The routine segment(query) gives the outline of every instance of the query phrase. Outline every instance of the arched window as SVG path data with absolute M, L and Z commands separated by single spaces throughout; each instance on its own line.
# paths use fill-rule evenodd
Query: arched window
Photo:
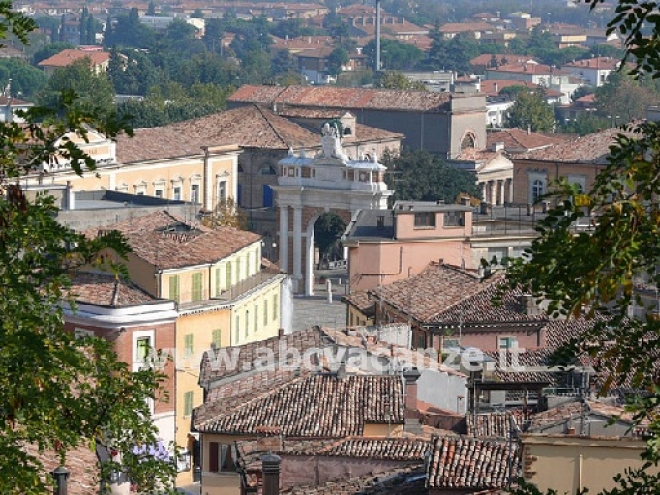
M 264 165 L 260 170 L 260 174 L 263 175 L 277 175 L 277 171 L 273 166 L 269 165 Z
M 343 134 L 344 136 L 348 136 L 352 135 L 352 131 L 350 127 L 345 127 L 343 130 Z
M 476 139 L 475 138 L 474 134 L 473 134 L 469 132 L 464 135 L 464 136 L 461 143 L 461 150 L 469 149 L 471 148 L 475 148 Z

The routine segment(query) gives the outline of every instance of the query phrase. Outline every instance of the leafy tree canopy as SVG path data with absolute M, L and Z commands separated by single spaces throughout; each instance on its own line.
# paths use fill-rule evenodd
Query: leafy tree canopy
M 463 170 L 456 169 L 446 164 L 439 156 L 424 150 L 404 151 L 397 157 L 383 156 L 383 164 L 388 167 L 386 178 L 386 182 L 389 188 L 395 191 L 392 200 L 413 200 L 432 201 L 443 200 L 448 203 L 453 203 L 460 193 L 465 193 L 478 198 L 480 194 L 474 180 L 474 174 Z
M 381 61 L 383 69 L 399 71 L 414 69 L 425 57 L 424 52 L 418 48 L 412 45 L 394 40 L 384 39 L 381 42 Z M 375 67 L 375 47 L 376 43 L 373 39 L 363 47 L 362 53 L 367 56 L 367 63 L 369 67 Z
M 26 61 L 19 59 L 11 58 L 0 60 L 0 86 L 5 87 L 11 78 L 11 90 L 12 96 L 30 100 L 44 87 L 48 79 L 43 71 L 31 66 Z
M 379 88 L 421 91 L 427 91 L 425 85 L 420 81 L 413 81 L 407 78 L 403 73 L 394 71 L 394 72 L 387 71 L 389 72 L 380 72 L 375 82 L 375 86 Z
M 518 91 L 514 105 L 509 109 L 508 122 L 509 127 L 516 127 L 522 129 L 529 129 L 533 132 L 552 132 L 555 126 L 554 111 L 551 105 L 547 103 L 545 92 L 541 90 L 532 91 L 528 90 Z
M 66 49 L 76 48 L 74 47 L 76 46 L 69 43 L 61 42 L 55 42 L 47 45 L 35 52 L 32 58 L 33 65 L 37 66 L 40 62 L 49 58 Z
M 120 266 L 104 263 L 98 255 L 103 249 L 112 248 L 121 256 L 127 253 L 128 247 L 120 234 L 112 233 L 92 241 L 58 223 L 53 198 L 42 194 L 31 200 L 15 185 L 23 175 L 48 162 L 56 155 L 68 160 L 76 173 L 95 170 L 95 161 L 69 140 L 60 140 L 66 131 L 75 130 L 85 139 L 85 125 L 93 125 L 111 138 L 127 128 L 110 113 L 99 120 L 91 105 L 79 105 L 70 87 L 64 89 L 52 108 L 36 107 L 25 113 L 26 124 L 0 123 L 0 134 L 3 144 L 0 162 L 0 187 L 5 193 L 0 198 L 0 386 L 0 493 L 42 494 L 48 491 L 51 478 L 37 458 L 25 449 L 26 445 L 58 452 L 63 463 L 67 464 L 67 453 L 74 449 L 92 448 L 100 443 L 122 453 L 122 462 L 108 461 L 95 468 L 100 478 L 108 482 L 113 471 L 126 471 L 140 493 L 173 490 L 174 463 L 141 456 L 132 450 L 137 445 L 156 445 L 156 428 L 151 422 L 147 398 L 161 400 L 158 387 L 163 376 L 151 369 L 135 372 L 130 371 L 127 363 L 119 362 L 110 342 L 95 338 L 78 340 L 64 328 L 64 306 L 76 307 L 70 289 L 70 272 L 85 265 L 105 267 L 121 278 L 123 271 Z M 31 20 L 13 12 L 9 2 L 0 4 L 0 38 L 12 32 L 23 41 L 35 26 Z

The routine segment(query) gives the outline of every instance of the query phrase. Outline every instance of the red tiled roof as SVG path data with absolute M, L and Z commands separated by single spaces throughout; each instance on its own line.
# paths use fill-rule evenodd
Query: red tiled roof
M 156 128 L 136 129 L 133 138 L 120 136 L 117 143 L 117 162 L 124 163 L 202 154 L 201 146 L 237 145 L 250 148 L 261 148 L 287 150 L 291 147 L 298 148 L 320 146 L 320 136 L 278 115 L 266 108 L 250 105 L 200 118 Z
M 280 349 L 296 349 L 302 354 L 309 349 L 322 347 L 326 335 L 324 331 L 316 327 L 287 334 L 281 337 L 277 336 L 261 341 L 249 343 L 239 346 L 229 347 L 222 350 L 229 355 L 236 355 L 240 363 L 254 363 L 260 355 L 260 349 L 268 348 L 273 350 L 273 358 L 277 363 L 280 358 Z M 240 374 L 244 371 L 241 366 L 228 368 L 228 363 L 216 358 L 215 351 L 211 350 L 204 353 L 202 358 L 199 381 L 203 387 L 209 386 L 212 382 Z
M 318 485 L 308 485 L 291 487 L 281 491 L 281 495 L 418 495 L 426 492 L 424 479 L 415 467 L 400 468 L 366 476 L 326 482 Z
M 487 146 L 490 150 L 494 144 L 500 142 L 504 143 L 504 149 L 509 152 L 520 152 L 543 148 L 567 141 L 573 136 L 560 133 L 550 134 L 531 132 L 516 128 L 511 129 L 505 129 L 495 132 L 489 132 L 487 135 Z
M 99 482 L 98 478 L 99 468 L 96 453 L 89 449 L 84 447 L 81 447 L 67 452 L 65 466 L 69 470 L 68 485 L 68 495 L 95 495 L 99 493 Z M 40 452 L 36 445 L 29 445 L 25 450 L 31 455 L 36 457 L 43 466 L 42 472 L 50 473 L 51 471 L 60 466 L 60 452 L 48 451 Z
M 116 307 L 138 305 L 152 302 L 158 300 L 128 281 L 122 280 L 112 275 L 108 274 L 84 272 L 78 272 L 72 279 L 72 285 L 70 291 L 71 296 L 79 303 Z
M 609 57 L 595 57 L 586 59 L 569 62 L 564 64 L 563 67 L 576 68 L 584 68 L 604 70 L 616 70 L 621 63 L 620 59 Z
M 243 231 L 230 227 L 207 228 L 202 225 L 192 225 L 175 216 L 163 211 L 136 218 L 104 227 L 104 230 L 116 230 L 124 234 L 135 255 L 161 269 L 171 269 L 217 262 L 233 253 L 258 241 L 262 237 L 249 231 Z M 87 231 L 89 238 L 98 235 L 100 231 Z
M 464 488 L 476 489 L 505 488 L 510 480 L 515 480 L 517 469 L 517 443 L 487 441 L 464 437 L 439 437 L 434 440 L 432 459 L 429 467 L 428 486 L 432 488 L 457 489 Z
M 469 32 L 471 33 L 481 31 L 491 31 L 495 29 L 494 25 L 484 22 L 467 22 L 465 23 L 447 23 L 442 25 L 439 29 L 441 33 L 456 33 Z
M 428 322 L 441 312 L 463 300 L 468 295 L 478 293 L 486 288 L 490 281 L 483 283 L 476 273 L 445 265 L 440 265 L 433 263 L 418 275 L 391 283 L 369 292 L 374 299 L 380 299 L 386 303 L 408 314 L 420 322 Z
M 610 153 L 609 147 L 614 144 L 615 135 L 624 132 L 620 129 L 607 129 L 600 132 L 586 135 L 556 145 L 545 149 L 531 151 L 514 159 L 538 160 L 560 162 L 581 163 L 606 164 Z
M 341 300 L 353 306 L 359 310 L 363 313 L 370 310 L 374 307 L 374 303 L 369 296 L 369 293 L 366 291 L 360 291 L 353 293 L 346 296 Z
M 468 432 L 471 436 L 483 438 L 483 437 L 498 438 L 511 438 L 515 433 L 520 431 L 520 425 L 525 418 L 523 410 L 513 410 L 504 412 L 481 413 L 476 415 L 471 414 L 467 414 L 466 417 Z
M 90 59 L 91 65 L 96 66 L 108 62 L 110 55 L 108 52 L 102 51 L 93 51 L 74 49 L 66 49 L 38 63 L 38 65 L 42 67 L 65 67 L 76 61 L 86 58 Z
M 403 424 L 404 406 L 403 385 L 399 376 L 371 376 L 357 375 L 340 378 L 334 375 L 317 375 L 309 374 L 297 377 L 281 386 L 270 389 L 240 404 L 234 403 L 224 409 L 222 401 L 216 402 L 210 412 L 208 403 L 196 409 L 193 416 L 193 426 L 196 431 L 207 433 L 254 435 L 265 429 L 271 432 L 294 437 L 337 438 L 348 436 L 362 436 L 366 423 Z
M 420 111 L 442 111 L 451 97 L 445 93 L 357 88 L 343 88 L 331 86 L 288 86 L 284 87 L 244 85 L 228 98 L 228 102 L 261 103 L 272 105 L 273 103 L 299 106 L 367 109 L 382 110 Z

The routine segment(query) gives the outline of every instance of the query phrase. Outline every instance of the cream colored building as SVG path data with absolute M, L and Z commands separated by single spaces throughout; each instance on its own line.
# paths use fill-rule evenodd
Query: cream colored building
M 137 129 L 133 138 L 122 136 L 116 142 L 95 131 L 89 130 L 84 137 L 80 134 L 70 133 L 60 139 L 56 146 L 70 139 L 97 162 L 97 169 L 93 172 L 88 171 L 81 176 L 72 169 L 68 158 L 60 155 L 53 158 L 50 163 L 43 165 L 42 170 L 27 177 L 28 184 L 63 184 L 70 183 L 75 191 L 105 189 L 199 204 L 206 210 L 212 210 L 217 204 L 237 197 L 238 157 L 240 151 L 237 145 L 210 146 L 205 139 L 182 138 L 182 134 L 168 127 L 156 129 Z
M 118 230 L 124 234 L 133 250 L 128 256 L 126 263 L 132 282 L 155 297 L 176 301 L 178 314 L 174 349 L 168 350 L 175 363 L 176 384 L 174 396 L 176 415 L 176 444 L 185 451 L 194 454 L 196 438 L 190 430 L 192 410 L 203 403 L 203 394 L 198 384 L 201 355 L 213 346 L 223 347 L 257 341 L 277 335 L 281 324 L 282 283 L 285 276 L 274 269 L 262 269 L 261 237 L 257 234 L 228 227 L 211 229 L 162 211 L 109 226 L 96 233 L 102 236 L 105 230 Z M 192 482 L 194 466 L 200 462 L 193 455 L 190 469 L 180 472 L 176 480 L 179 485 Z
M 588 487 L 588 493 L 600 493 L 604 490 L 610 490 L 617 486 L 613 479 L 618 474 L 629 468 L 640 468 L 644 464 L 640 457 L 647 444 L 640 439 L 632 439 L 628 437 L 585 437 L 574 435 L 546 435 L 528 434 L 522 436 L 523 459 L 523 475 L 526 481 L 533 483 L 544 493 L 549 489 L 553 489 L 560 493 L 572 494 Z M 650 473 L 658 473 L 657 467 L 650 469 Z

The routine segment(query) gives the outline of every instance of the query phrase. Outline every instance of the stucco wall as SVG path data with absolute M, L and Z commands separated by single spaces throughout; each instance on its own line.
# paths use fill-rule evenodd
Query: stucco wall
M 458 413 L 465 413 L 465 406 L 467 394 L 466 383 L 466 377 L 457 376 L 438 371 L 426 369 L 428 370 L 423 370 L 417 382 L 417 389 L 418 399 L 445 410 L 454 411 Z

